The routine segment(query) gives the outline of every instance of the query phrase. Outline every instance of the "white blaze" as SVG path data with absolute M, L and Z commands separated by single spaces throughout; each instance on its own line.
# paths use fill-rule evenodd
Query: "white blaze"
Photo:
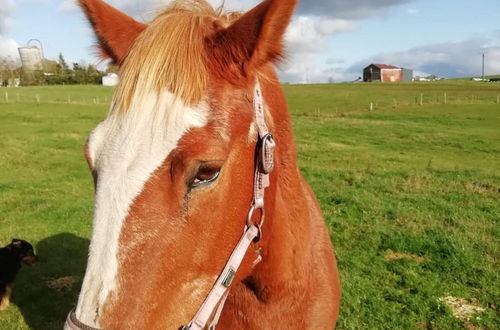
M 88 143 L 88 151 L 98 175 L 96 191 L 92 238 L 90 246 L 88 264 L 76 310 L 76 316 L 82 322 L 93 327 L 99 327 L 98 317 L 101 309 L 109 294 L 117 288 L 118 253 L 118 243 L 123 223 L 129 212 L 131 204 L 140 193 L 153 172 L 159 167 L 177 145 L 180 138 L 191 128 L 204 126 L 207 122 L 208 112 L 207 105 L 203 103 L 194 108 L 188 107 L 170 93 L 166 92 L 160 95 L 151 93 L 134 101 L 126 114 L 111 113 L 108 118 L 98 125 L 90 135 Z

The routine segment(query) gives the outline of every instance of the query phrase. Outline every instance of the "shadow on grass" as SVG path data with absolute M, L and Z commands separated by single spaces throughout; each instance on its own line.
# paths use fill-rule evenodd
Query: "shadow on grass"
M 38 256 L 38 263 L 33 267 L 24 267 L 16 281 L 16 287 L 11 301 L 18 306 L 27 324 L 31 329 L 42 330 L 62 329 L 67 314 L 76 303 L 86 267 L 89 240 L 67 233 L 62 233 L 42 240 L 36 245 L 35 249 Z

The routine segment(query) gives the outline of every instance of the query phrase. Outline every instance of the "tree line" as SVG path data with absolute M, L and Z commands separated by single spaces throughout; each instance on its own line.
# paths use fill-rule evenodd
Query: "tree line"
M 116 68 L 110 65 L 105 72 L 98 70 L 93 64 L 76 63 L 68 64 L 62 54 L 59 54 L 58 61 L 43 60 L 42 69 L 38 70 L 30 71 L 23 70 L 22 66 L 16 61 L 4 58 L 0 58 L 0 81 L 2 86 L 7 86 L 15 79 L 19 79 L 20 85 L 24 86 L 47 85 L 61 85 L 84 84 L 101 84 L 103 76 L 109 72 L 116 72 Z

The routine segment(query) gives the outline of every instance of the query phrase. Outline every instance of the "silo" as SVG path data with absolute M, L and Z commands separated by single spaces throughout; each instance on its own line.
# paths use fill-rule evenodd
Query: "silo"
M 23 47 L 19 47 L 18 50 L 21 58 L 22 66 L 24 71 L 28 71 L 43 70 L 42 55 L 40 48 L 33 46 L 25 46 Z

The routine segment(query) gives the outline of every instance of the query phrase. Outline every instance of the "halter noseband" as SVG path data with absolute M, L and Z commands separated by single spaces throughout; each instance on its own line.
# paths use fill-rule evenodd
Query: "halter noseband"
M 230 286 L 252 242 L 258 242 L 262 237 L 262 228 L 265 219 L 264 206 L 264 196 L 265 190 L 269 185 L 269 173 L 274 169 L 274 150 L 276 146 L 272 135 L 269 131 L 265 121 L 265 111 L 264 102 L 259 82 L 257 80 L 255 85 L 253 102 L 255 114 L 255 122 L 258 129 L 259 139 L 257 143 L 256 150 L 257 157 L 255 163 L 253 201 L 249 210 L 243 234 L 224 267 L 211 290 L 201 306 L 193 318 L 182 330 L 199 330 L 207 328 L 211 330 L 215 329 L 229 292 Z M 73 309 L 68 316 L 65 325 L 65 329 L 76 330 L 100 330 L 84 324 L 78 320 Z M 252 221 L 253 216 L 256 211 L 260 211 L 260 216 L 257 224 Z M 254 262 L 254 266 L 263 259 L 260 254 Z

